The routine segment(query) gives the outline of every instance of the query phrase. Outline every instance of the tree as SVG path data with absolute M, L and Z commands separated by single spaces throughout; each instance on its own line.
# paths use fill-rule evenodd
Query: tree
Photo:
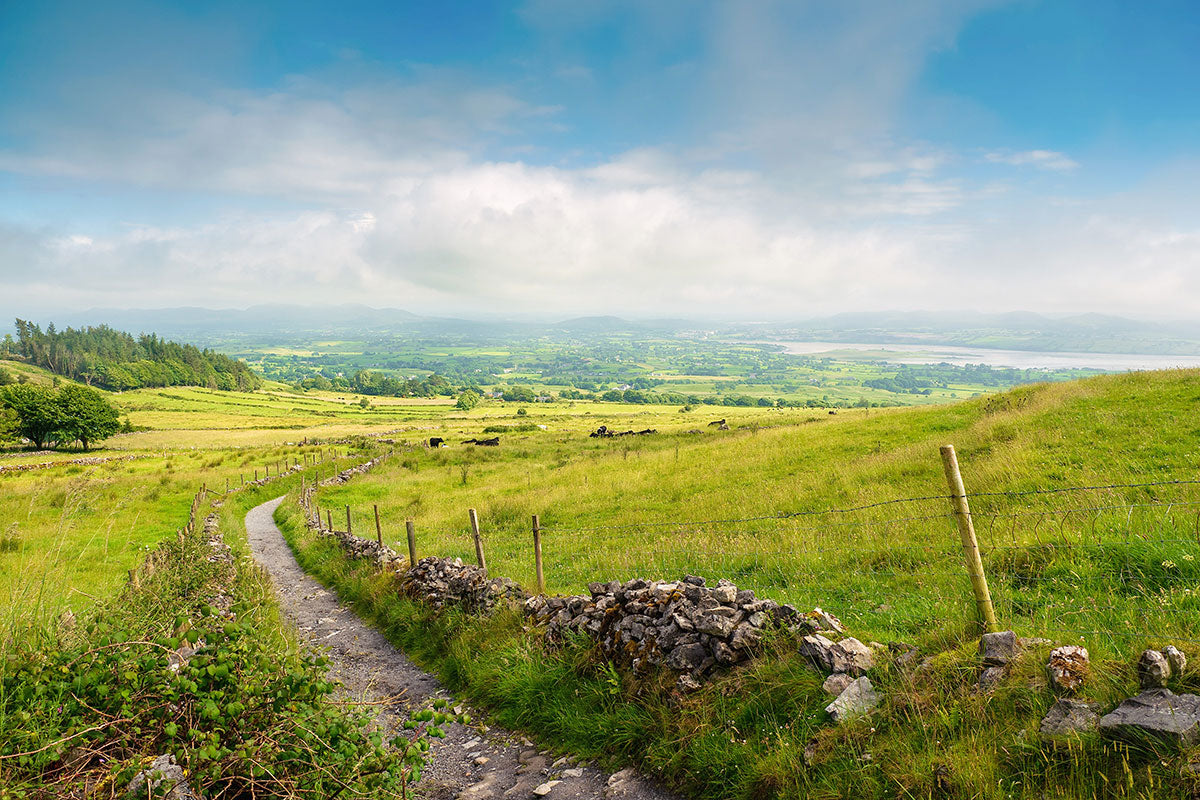
M 78 440 L 85 451 L 89 449 L 89 445 L 113 435 L 121 428 L 117 409 L 96 390 L 68 383 L 55 393 L 54 401 L 60 410 L 60 441 Z
M 456 408 L 469 411 L 478 405 L 481 398 L 479 394 L 473 390 L 468 389 L 460 394 L 456 403 Z
M 0 368 L 0 386 L 3 386 L 13 384 L 15 381 L 10 372 L 3 368 Z
M 0 387 L 0 404 L 14 412 L 18 419 L 17 434 L 30 440 L 39 449 L 56 434 L 62 422 L 60 406 L 55 402 L 54 393 L 42 386 L 27 383 Z
M 19 428 L 19 418 L 15 411 L 10 408 L 0 406 L 0 443 L 5 443 L 14 441 L 18 438 Z

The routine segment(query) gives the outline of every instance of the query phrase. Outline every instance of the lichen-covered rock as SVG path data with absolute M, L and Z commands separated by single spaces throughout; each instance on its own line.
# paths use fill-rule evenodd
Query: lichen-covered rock
M 677 581 L 650 581 L 642 579 L 590 583 L 587 595 L 561 597 L 535 596 L 524 602 L 524 613 L 536 624 L 543 625 L 552 641 L 568 634 L 583 634 L 596 641 L 608 657 L 639 672 L 658 665 L 690 675 L 692 680 L 701 680 L 717 668 L 735 667 L 755 657 L 769 629 L 799 635 L 812 634 L 821 624 L 836 623 L 836 618 L 820 611 L 820 619 L 767 599 L 761 599 L 723 579 L 710 587 L 703 577 L 688 575 Z M 848 642 L 838 654 L 847 671 L 861 671 L 870 657 L 870 650 L 856 640 L 843 640 Z M 824 637 L 826 657 L 833 643 Z M 823 662 L 827 672 L 831 663 L 827 657 Z
M 799 653 L 815 667 L 824 672 L 833 672 L 833 659 L 832 650 L 834 643 L 822 635 L 818 634 L 813 634 L 802 637 L 799 644 Z
M 835 643 L 829 648 L 830 660 L 830 670 L 835 673 L 840 672 L 847 673 L 856 677 L 861 675 L 874 667 L 874 657 L 871 649 L 855 638 L 847 637 Z
M 1013 631 L 1005 631 L 985 634 L 981 637 L 979 649 L 981 658 L 985 666 L 1004 666 L 1014 659 L 1018 653 L 1018 643 L 1016 635 Z
M 836 724 L 844 724 L 864 716 L 877 706 L 881 700 L 866 676 L 857 679 L 850 683 L 834 701 L 824 708 Z
M 1173 645 L 1169 645 L 1162 650 L 1163 655 L 1167 660 L 1171 670 L 1172 677 L 1178 678 L 1182 675 L 1187 663 L 1186 655 L 1180 650 Z
M 471 613 L 487 613 L 503 602 L 520 602 L 526 600 L 527 594 L 508 578 L 490 578 L 485 569 L 472 565 L 464 565 L 460 559 L 450 559 L 427 557 L 419 561 L 416 566 L 403 573 L 401 579 L 401 591 L 409 596 L 419 599 L 437 608 L 456 605 Z
M 1171 675 L 1171 668 L 1170 663 L 1164 654 L 1156 650 L 1148 649 L 1142 653 L 1137 664 L 1137 671 L 1141 688 L 1146 689 L 1152 689 L 1165 687 Z
M 822 689 L 830 695 L 836 697 L 840 695 L 855 679 L 849 675 L 844 673 L 835 673 L 826 678 L 822 685 Z
M 1050 652 L 1047 664 L 1047 677 L 1052 690 L 1060 693 L 1073 694 L 1080 689 L 1088 676 L 1089 668 L 1089 653 L 1084 647 L 1069 645 L 1056 648 Z
M 1064 698 L 1057 701 L 1043 718 L 1040 727 L 1040 734 L 1049 737 L 1058 737 L 1095 730 L 1098 726 L 1100 718 L 1097 704 Z
M 193 792 L 186 782 L 184 771 L 177 763 L 173 755 L 165 754 L 154 759 L 147 768 L 137 773 L 127 786 L 126 796 L 132 800 L 139 798 L 154 798 L 162 800 L 199 800 L 198 796 Z
M 1165 688 L 1148 689 L 1138 695 L 1123 702 L 1113 711 L 1100 719 L 1099 726 L 1101 730 L 1115 735 L 1134 734 L 1149 734 L 1162 737 L 1186 745 L 1196 742 L 1200 735 L 1200 696 L 1189 694 L 1177 695 Z

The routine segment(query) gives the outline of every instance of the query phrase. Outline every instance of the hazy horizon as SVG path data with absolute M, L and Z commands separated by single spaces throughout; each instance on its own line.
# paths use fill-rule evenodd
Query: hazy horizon
M 864 2 L 525 2 L 338 5 L 124 2 L 99 5 L 77 2 L 5 4 L 0 16 L 0 263 L 0 304 L 27 316 L 102 308 L 243 307 L 257 303 L 356 303 L 464 318 L 566 318 L 585 315 L 783 321 L 871 309 L 1109 314 L 1144 320 L 1188 320 L 1200 310 L 1200 110 L 1190 89 L 1200 78 L 1200 10 L 1185 1 L 1156 4 L 1153 10 L 1119 4 L 927 0 L 899 5 Z

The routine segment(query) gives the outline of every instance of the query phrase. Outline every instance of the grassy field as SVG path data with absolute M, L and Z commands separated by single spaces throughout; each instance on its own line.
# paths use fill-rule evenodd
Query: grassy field
M 1138 690 L 1132 662 L 1143 647 L 1177 644 L 1193 664 L 1171 686 L 1179 692 L 1200 690 L 1198 531 L 1194 405 L 1200 396 L 1200 372 L 1129 374 L 1025 388 L 948 407 L 818 415 L 730 417 L 731 431 L 720 431 L 668 416 L 575 417 L 528 412 L 539 429 L 502 434 L 499 449 L 466 447 L 404 452 L 354 482 L 320 491 L 323 506 L 356 508 L 356 531 L 377 503 L 387 532 L 400 533 L 404 518 L 416 519 L 419 553 L 473 557 L 465 509 L 480 511 L 490 570 L 532 584 L 531 513 L 542 517 L 550 592 L 581 591 L 590 580 L 643 576 L 670 579 L 690 571 L 838 615 L 860 639 L 899 640 L 920 646 L 929 659 L 918 673 L 885 665 L 871 674 L 884 706 L 868 723 L 842 728 L 827 725 L 820 679 L 784 640 L 747 669 L 732 671 L 694 695 L 680 699 L 664 683 L 622 675 L 584 644 L 550 647 L 514 613 L 487 620 L 435 614 L 396 595 L 393 581 L 303 530 L 296 507 L 285 504 L 277 516 L 304 563 L 454 689 L 492 708 L 499 722 L 533 732 L 546 743 L 617 765 L 636 761 L 688 793 L 707 798 L 1149 798 L 1195 796 L 1200 784 L 1183 766 L 1198 755 L 1196 748 L 1152 740 L 1118 741 L 1090 734 L 1059 744 L 1040 739 L 1036 726 L 1054 700 L 1043 671 L 1049 644 L 1032 646 L 995 693 L 980 692 L 972 604 L 937 447 L 954 442 L 965 473 L 1002 627 L 1090 648 L 1094 662 L 1084 697 L 1107 709 Z M 657 436 L 596 440 L 585 435 L 594 423 L 636 427 L 638 418 L 661 428 Z M 477 433 L 495 417 L 449 422 L 446 431 Z M 866 506 L 850 514 L 818 512 Z
M 478 509 L 491 572 L 533 585 L 531 515 L 540 515 L 550 592 L 582 592 L 589 581 L 629 577 L 675 578 L 691 572 L 841 617 L 855 637 L 912 643 L 932 657 L 921 679 L 882 668 L 872 677 L 887 700 L 871 727 L 829 728 L 820 709 L 828 700 L 787 643 L 689 698 L 673 697 L 667 687 L 614 677 L 587 647 L 547 648 L 513 613 L 487 621 L 438 616 L 399 598 L 390 579 L 351 562 L 297 526 L 297 510 L 286 503 L 279 519 L 307 567 L 354 602 L 448 684 L 489 707 L 498 721 L 614 766 L 639 763 L 702 797 L 1180 797 L 1197 788 L 1180 766 L 1195 755 L 1190 749 L 1118 745 L 1096 737 L 1054 748 L 1036 739 L 1036 723 L 1051 701 L 1042 673 L 1044 647 L 1020 664 L 995 695 L 973 688 L 977 676 L 972 602 L 937 447 L 952 442 L 958 449 L 1001 625 L 1058 642 L 1084 642 L 1095 658 L 1087 699 L 1110 705 L 1133 691 L 1136 651 L 1148 645 L 1178 644 L 1200 664 L 1200 489 L 1195 415 L 1200 371 L 1137 373 L 1031 386 L 935 408 L 810 410 L 569 402 L 524 405 L 487 401 L 468 412 L 446 402 L 368 399 L 347 393 L 290 393 L 277 384 L 255 394 L 167 388 L 112 396 L 135 428 L 92 453 L 0 453 L 0 465 L 132 456 L 103 463 L 0 472 L 0 626 L 33 626 L 123 592 L 125 573 L 186 520 L 192 493 L 203 483 L 218 491 L 282 463 L 327 458 L 335 452 L 327 440 L 383 435 L 397 452 L 372 473 L 319 492 L 320 505 L 338 512 L 351 505 L 356 532 L 373 530 L 372 506 L 379 506 L 385 537 L 400 539 L 407 518 L 416 521 L 419 553 L 473 558 L 467 508 Z M 367 438 L 335 446 L 339 461 L 324 461 L 309 476 L 367 458 Z M 590 439 L 589 431 L 654 429 L 656 434 Z M 462 439 L 499 435 L 497 449 L 463 444 Z M 1200 690 L 1194 665 L 1174 687 Z M 237 535 L 235 510 L 226 510 L 227 536 Z M 29 381 L 50 382 L 40 370 L 20 368 Z M 432 435 L 449 447 L 423 446 Z
M 416 520 L 421 553 L 474 558 L 466 509 L 478 509 L 492 571 L 532 585 L 531 515 L 540 516 L 550 591 L 582 592 L 589 581 L 639 576 L 674 578 L 686 573 L 725 578 L 781 601 L 833 610 L 870 639 L 962 637 L 973 608 L 938 451 L 939 444 L 955 443 L 971 493 L 1012 493 L 1196 478 L 1193 406 L 1200 374 L 1178 370 L 1028 387 L 943 408 L 845 411 L 835 416 L 801 411 L 726 414 L 731 431 L 718 431 L 698 412 L 560 414 L 541 409 L 501 422 L 487 413 L 448 420 L 438 435 L 468 436 L 498 424 L 546 426 L 502 434 L 500 448 L 452 447 L 406 453 L 352 484 L 321 490 L 320 505 L 367 514 L 377 504 L 387 529 L 398 538 L 407 517 Z M 1194 585 L 1200 576 L 1196 485 L 1185 484 L 1081 491 L 980 496 L 974 499 L 979 534 L 1000 614 L 1024 635 L 1080 630 L 1098 652 L 1127 652 L 1155 633 L 1200 640 Z M 600 423 L 617 429 L 657 427 L 656 436 L 588 439 L 587 431 Z

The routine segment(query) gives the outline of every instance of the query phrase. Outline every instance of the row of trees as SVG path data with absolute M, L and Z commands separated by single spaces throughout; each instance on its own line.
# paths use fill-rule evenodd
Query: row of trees
M 214 389 L 247 391 L 259 388 L 263 381 L 244 362 L 209 350 L 165 340 L 153 334 L 144 334 L 138 337 L 103 326 L 58 331 L 52 323 L 43 331 L 37 324 L 17 318 L 15 322 L 17 334 L 15 342 L 8 337 L 2 348 L 56 374 L 91 385 L 119 391 L 138 388 L 189 385 Z
M 117 410 L 99 391 L 74 384 L 65 384 L 55 389 L 29 383 L 0 386 L 0 441 L 26 438 L 40 449 L 52 443 L 61 446 L 78 442 L 84 451 L 94 444 L 116 433 L 121 427 Z
M 433 374 L 420 379 L 414 378 L 400 379 L 372 370 L 360 370 L 348 378 L 340 376 L 330 378 L 320 374 L 312 375 L 296 384 L 297 388 L 306 390 L 311 389 L 330 391 L 347 391 L 374 396 L 419 397 L 454 396 L 458 391 L 458 387 L 448 379 L 438 374 Z

